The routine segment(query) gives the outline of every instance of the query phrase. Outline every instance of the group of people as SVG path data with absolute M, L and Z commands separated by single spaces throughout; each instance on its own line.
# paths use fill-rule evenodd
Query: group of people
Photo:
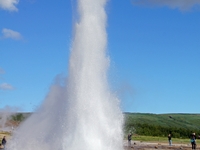
M 196 137 L 195 133 L 192 133 L 191 136 L 190 141 L 192 146 L 192 150 L 195 150 L 196 148 Z M 168 141 L 170 146 L 172 145 L 171 133 L 170 135 L 169 133 L 168 137 Z
M 190 141 L 192 146 L 192 150 L 195 150 L 196 148 L 196 137 L 195 133 L 192 133 L 191 136 Z M 130 148 L 131 144 L 132 135 L 130 132 L 128 135 L 128 145 Z M 172 137 L 170 133 L 168 136 L 169 147 L 170 146 L 172 145 Z

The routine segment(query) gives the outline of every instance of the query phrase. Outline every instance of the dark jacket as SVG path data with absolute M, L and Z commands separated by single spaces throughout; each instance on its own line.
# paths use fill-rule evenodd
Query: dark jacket
M 5 145 L 6 143 L 6 139 L 4 137 L 2 140 L 2 145 Z
M 196 135 L 194 134 L 192 134 L 191 137 L 191 143 L 195 143 L 196 139 Z

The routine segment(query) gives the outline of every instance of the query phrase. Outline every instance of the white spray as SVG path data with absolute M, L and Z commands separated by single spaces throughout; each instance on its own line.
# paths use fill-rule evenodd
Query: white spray
M 107 79 L 107 71 L 109 67 L 109 60 L 106 54 L 107 37 L 106 32 L 106 17 L 105 8 L 106 0 L 78 0 L 79 19 L 75 25 L 75 31 L 72 45 L 72 49 L 69 64 L 69 76 L 66 82 L 66 86 L 57 84 L 59 80 L 52 86 L 49 93 L 41 107 L 29 118 L 23 123 L 14 135 L 12 140 L 8 143 L 8 150 L 48 150 L 52 149 L 59 150 L 76 150 L 80 149 L 85 150 L 123 150 L 122 139 L 123 135 L 122 130 L 123 117 L 119 107 L 119 100 L 110 91 Z

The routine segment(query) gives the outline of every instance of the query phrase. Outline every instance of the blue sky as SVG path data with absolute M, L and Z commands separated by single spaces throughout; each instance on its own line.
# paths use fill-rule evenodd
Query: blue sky
M 108 52 L 111 60 L 110 77 L 110 82 L 111 86 L 119 95 L 121 102 L 122 111 L 129 112 L 154 113 L 199 113 L 198 107 L 200 103 L 200 28 L 200 0 L 141 0 L 119 1 L 110 0 L 107 4 L 106 10 L 108 17 L 107 25 L 108 43 Z M 72 1 L 61 0 L 57 2 L 52 1 L 24 0 L 0 0 L 0 109 L 7 106 L 14 107 L 19 107 L 21 111 L 32 111 L 41 104 L 48 92 L 51 85 L 58 74 L 63 74 L 67 76 L 67 71 L 73 27 L 73 13 L 76 9 Z

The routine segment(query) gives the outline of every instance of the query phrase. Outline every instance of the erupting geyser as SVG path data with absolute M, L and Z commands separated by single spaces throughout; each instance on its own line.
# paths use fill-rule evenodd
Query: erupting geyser
M 122 130 L 123 117 L 119 107 L 119 101 L 110 91 L 107 79 L 107 72 L 109 65 L 109 59 L 106 52 L 107 39 L 106 30 L 106 17 L 105 8 L 106 0 L 78 0 L 78 9 L 79 17 L 74 27 L 75 29 L 69 65 L 69 75 L 64 84 L 57 84 L 60 82 L 56 82 L 51 88 L 50 91 L 41 107 L 30 117 L 22 124 L 13 136 L 12 140 L 8 142 L 8 150 L 78 150 L 123 150 L 122 139 L 123 135 Z

